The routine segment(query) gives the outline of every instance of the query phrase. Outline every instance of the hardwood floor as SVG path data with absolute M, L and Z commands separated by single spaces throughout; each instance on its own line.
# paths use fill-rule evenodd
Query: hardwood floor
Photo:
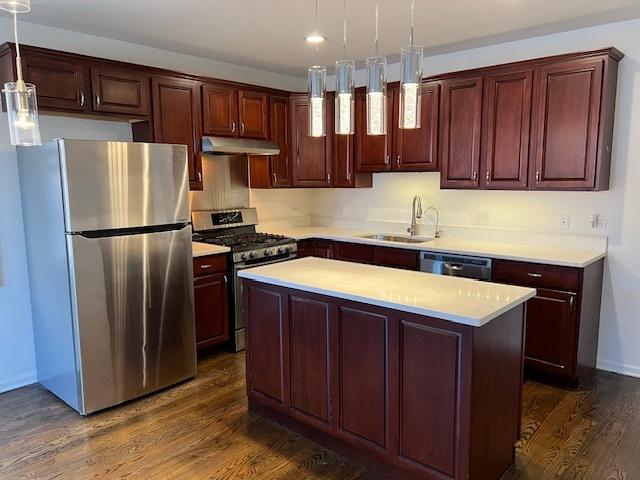
M 292 479 L 373 480 L 378 477 L 305 439 L 258 416 L 247 413 L 244 376 L 244 358 L 242 354 L 220 353 L 200 362 L 198 378 L 168 390 L 86 418 L 81 417 L 37 384 L 0 395 L 0 479 L 90 479 L 94 478 L 189 479 Z M 599 371 L 582 390 L 568 391 L 528 381 L 524 388 L 523 438 L 518 446 L 516 465 L 505 474 L 502 480 L 542 480 L 546 479 L 585 480 L 631 480 L 640 478 L 640 380 Z

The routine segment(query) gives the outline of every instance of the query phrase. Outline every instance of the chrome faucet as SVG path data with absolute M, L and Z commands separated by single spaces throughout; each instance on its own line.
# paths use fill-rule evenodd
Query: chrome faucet
M 422 216 L 422 208 L 420 196 L 416 195 L 413 197 L 412 210 L 411 224 L 407 231 L 411 236 L 417 235 L 417 219 L 420 219 Z
M 432 209 L 435 213 L 435 232 L 434 236 L 435 238 L 439 238 L 441 237 L 441 233 L 439 229 L 439 210 L 435 207 L 430 207 L 425 210 L 425 213 L 431 211 Z

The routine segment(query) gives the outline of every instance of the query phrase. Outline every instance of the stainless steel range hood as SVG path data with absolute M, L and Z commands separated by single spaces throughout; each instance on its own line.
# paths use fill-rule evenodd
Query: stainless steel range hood
M 277 155 L 280 151 L 276 143 L 264 140 L 220 137 L 202 137 L 202 152 L 209 154 L 217 154 L 221 155 L 230 154 L 269 155 Z

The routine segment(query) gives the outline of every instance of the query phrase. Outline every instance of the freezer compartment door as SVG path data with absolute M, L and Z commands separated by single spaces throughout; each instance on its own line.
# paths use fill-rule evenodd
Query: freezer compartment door
M 186 146 L 124 142 L 73 140 L 62 139 L 59 143 L 65 214 L 66 232 L 80 232 L 130 228 L 190 222 L 187 152 Z
M 179 230 L 98 238 L 88 238 L 78 235 L 67 235 L 71 253 L 74 313 L 78 341 L 84 409 L 82 413 L 87 414 L 157 390 L 194 376 L 196 372 L 196 358 L 193 298 L 193 274 L 190 226 Z

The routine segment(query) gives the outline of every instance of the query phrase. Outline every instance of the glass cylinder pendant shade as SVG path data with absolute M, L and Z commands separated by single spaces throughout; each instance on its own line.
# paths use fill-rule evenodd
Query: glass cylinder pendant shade
M 36 95 L 36 90 L 34 84 L 28 84 L 21 81 L 17 82 L 4 83 L 4 91 L 8 116 L 11 142 L 12 145 L 29 146 L 42 144 L 41 143 Z
M 386 135 L 387 104 L 386 99 L 386 57 L 372 57 L 366 60 L 367 80 L 366 114 L 367 118 L 367 135 Z
M 309 119 L 309 136 L 314 137 L 321 137 L 326 135 L 326 106 L 325 102 L 326 86 L 326 77 L 327 71 L 326 67 L 320 66 L 313 66 L 308 69 Z
M 400 93 L 399 116 L 399 127 L 405 129 L 416 129 L 420 128 L 421 122 L 421 91 L 423 60 L 423 46 L 409 46 L 401 48 L 401 74 Z
M 335 74 L 336 78 L 335 113 L 335 134 L 348 135 L 354 133 L 354 86 L 355 62 L 350 60 L 341 60 L 336 62 L 336 70 Z

